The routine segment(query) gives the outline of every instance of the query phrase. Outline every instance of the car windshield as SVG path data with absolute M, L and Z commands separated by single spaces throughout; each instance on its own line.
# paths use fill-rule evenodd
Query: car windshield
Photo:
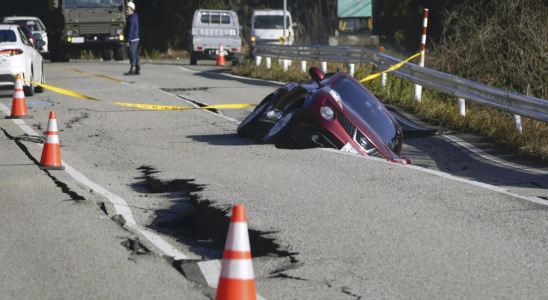
M 0 43 L 12 42 L 16 42 L 17 41 L 15 32 L 11 30 L 0 30 Z
M 283 29 L 283 16 L 255 16 L 254 19 L 254 29 Z M 286 18 L 287 26 L 288 29 L 289 27 L 289 18 Z
M 33 31 L 43 31 L 44 29 L 44 27 L 38 21 L 34 20 L 5 20 L 5 23 L 8 24 L 20 24 L 25 25 L 31 29 Z
M 80 8 L 101 7 L 115 7 L 122 6 L 123 4 L 122 0 L 65 0 L 64 7 L 67 8 Z
M 373 98 L 354 82 L 346 77 L 342 77 L 333 84 L 331 88 L 339 93 L 344 103 L 361 116 L 382 139 L 395 153 L 399 153 L 399 136 L 396 126 L 384 110 Z

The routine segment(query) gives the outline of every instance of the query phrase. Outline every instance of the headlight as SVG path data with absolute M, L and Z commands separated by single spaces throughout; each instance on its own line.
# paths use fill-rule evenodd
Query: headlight
M 341 109 L 343 109 L 342 102 L 340 95 L 334 90 L 330 89 L 329 92 L 330 94 L 333 98 L 339 105 Z
M 71 30 L 67 30 L 66 33 L 66 35 L 70 37 L 71 36 L 73 35 L 73 31 Z
M 335 116 L 335 113 L 332 108 L 328 107 L 329 106 L 325 106 L 321 108 L 321 116 L 325 119 L 330 121 L 334 120 Z
M 123 34 L 123 30 L 121 29 L 117 29 L 116 32 L 117 35 L 122 35 Z

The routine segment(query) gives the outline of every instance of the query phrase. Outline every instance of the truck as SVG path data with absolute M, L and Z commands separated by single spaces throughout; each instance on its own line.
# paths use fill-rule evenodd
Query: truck
M 280 44 L 280 40 L 282 39 L 284 44 L 292 45 L 295 39 L 294 30 L 294 25 L 293 25 L 290 13 L 286 10 L 286 23 L 287 37 L 284 37 L 284 26 L 283 22 L 284 10 L 279 10 L 266 9 L 262 10 L 254 10 L 250 23 L 251 31 L 251 40 L 258 44 Z
M 239 33 L 241 29 L 236 12 L 227 10 L 212 10 L 200 9 L 195 12 L 192 27 L 192 32 L 193 40 L 190 61 L 190 65 L 196 65 L 199 59 L 215 59 L 219 53 L 220 49 L 220 44 L 223 44 L 223 52 L 226 58 L 233 61 L 233 64 L 243 63 L 243 58 L 241 54 L 241 50 L 242 42 Z
M 379 40 L 378 36 L 372 34 L 373 29 L 372 0 L 337 0 L 338 29 L 335 31 L 335 36 L 329 36 L 329 46 L 353 46 L 375 48 L 379 45 Z
M 49 49 L 51 62 L 69 62 L 71 55 L 78 55 L 82 50 L 99 51 L 103 60 L 124 60 L 125 44 L 124 29 L 126 20 L 124 0 L 49 0 L 48 27 Z

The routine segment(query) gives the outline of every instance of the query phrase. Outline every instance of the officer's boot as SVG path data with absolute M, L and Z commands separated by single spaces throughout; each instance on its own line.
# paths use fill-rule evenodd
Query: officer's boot
M 133 65 L 131 65 L 129 72 L 125 73 L 122 74 L 127 75 L 135 75 L 135 71 L 134 70 L 135 66 Z
M 138 63 L 136 63 L 135 70 L 135 75 L 140 75 L 140 64 Z

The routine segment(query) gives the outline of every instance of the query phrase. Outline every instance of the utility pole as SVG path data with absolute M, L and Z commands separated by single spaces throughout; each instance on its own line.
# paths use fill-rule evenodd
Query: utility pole
M 283 9 L 283 35 L 284 37 L 283 44 L 286 44 L 287 36 L 287 23 L 286 19 L 287 9 L 287 0 L 284 0 Z

